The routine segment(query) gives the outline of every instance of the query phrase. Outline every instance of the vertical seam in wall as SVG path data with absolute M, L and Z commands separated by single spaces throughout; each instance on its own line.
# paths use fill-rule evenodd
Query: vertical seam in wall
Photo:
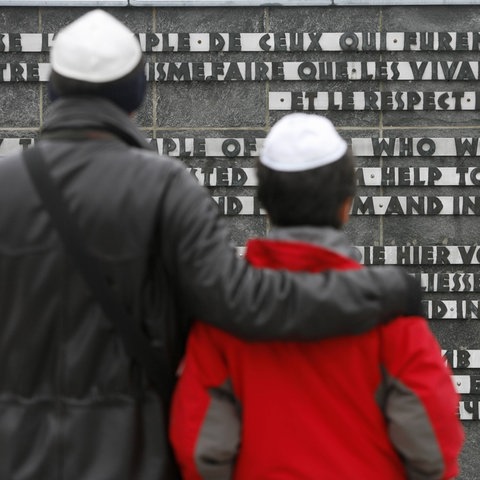
M 43 82 L 39 82 L 39 129 L 42 127 L 43 123 L 43 107 L 44 109 L 43 100 L 43 92 L 44 94 Z M 42 31 L 42 10 L 40 7 L 38 10 L 38 32 L 41 33 Z M 49 59 L 49 54 L 48 57 Z
M 269 105 L 269 79 L 265 83 L 265 94 L 266 98 L 265 109 L 265 133 L 269 131 L 270 126 Z M 264 11 L 264 29 L 266 33 L 270 33 L 270 23 L 269 8 L 265 6 Z
M 380 214 L 379 225 L 379 244 L 384 246 L 384 216 Z M 383 138 L 383 110 L 380 110 L 379 115 L 379 133 Z M 380 6 L 379 23 L 379 32 L 383 32 L 383 10 Z M 380 170 L 383 166 L 384 161 L 382 155 L 379 158 L 379 162 Z M 380 84 L 380 92 L 382 92 L 384 87 L 383 81 L 381 79 Z M 380 61 L 383 61 L 384 57 L 384 52 L 380 51 Z M 384 194 L 384 190 L 382 185 L 380 185 L 380 194 L 382 195 Z
M 152 137 L 157 139 L 157 88 L 155 80 L 151 81 L 151 87 L 152 93 L 151 97 L 152 107 Z M 154 6 L 152 9 L 152 33 L 156 33 L 157 29 L 156 24 L 156 9 Z
M 265 84 L 265 88 L 266 102 L 265 106 L 266 110 L 265 115 L 265 136 L 270 128 L 269 102 L 269 81 L 267 80 Z M 266 33 L 270 33 L 270 14 L 269 16 L 270 11 L 268 7 L 264 7 L 264 29 Z M 265 230 L 264 234 L 267 235 L 271 228 L 270 220 L 267 214 L 265 224 Z

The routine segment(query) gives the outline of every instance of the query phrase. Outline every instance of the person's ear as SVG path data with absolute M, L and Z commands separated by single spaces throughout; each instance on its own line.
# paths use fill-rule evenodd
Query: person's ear
M 341 205 L 339 209 L 339 219 L 341 223 L 342 226 L 346 224 L 348 222 L 350 215 L 350 211 L 353 199 L 353 197 L 347 197 Z

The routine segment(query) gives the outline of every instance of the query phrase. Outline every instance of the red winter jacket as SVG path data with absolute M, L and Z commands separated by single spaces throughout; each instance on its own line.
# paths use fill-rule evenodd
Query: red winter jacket
M 463 432 L 457 416 L 458 397 L 437 343 L 423 317 L 400 318 L 360 336 L 348 336 L 312 343 L 277 342 L 265 343 L 247 343 L 206 324 L 196 323 L 190 335 L 183 371 L 174 397 L 170 434 L 184 479 L 300 480 L 305 479 L 349 480 L 353 479 L 392 480 L 411 478 L 434 479 L 452 479 L 458 472 L 457 459 L 463 440 Z M 297 241 L 253 240 L 248 244 L 247 259 L 256 266 L 294 270 L 357 269 L 361 265 L 334 250 L 345 252 L 346 240 L 342 233 L 329 229 L 281 229 L 279 237 L 308 232 L 309 241 L 314 237 L 329 249 Z M 319 310 L 318 321 L 323 321 Z

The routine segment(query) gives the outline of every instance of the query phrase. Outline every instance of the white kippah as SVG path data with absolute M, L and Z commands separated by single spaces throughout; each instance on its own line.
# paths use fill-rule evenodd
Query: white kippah
M 340 159 L 347 152 L 347 143 L 337 132 L 332 123 L 324 117 L 316 115 L 300 113 L 294 113 L 284 117 L 273 126 L 266 138 L 260 156 L 260 162 L 273 170 L 286 172 L 305 171 L 332 163 Z
M 94 83 L 103 83 L 113 81 L 121 78 L 132 71 L 139 63 L 142 57 L 142 53 L 139 43 L 130 30 L 111 15 L 102 10 L 97 9 L 87 13 L 60 31 L 54 40 L 50 56 L 52 69 L 59 74 L 67 78 Z

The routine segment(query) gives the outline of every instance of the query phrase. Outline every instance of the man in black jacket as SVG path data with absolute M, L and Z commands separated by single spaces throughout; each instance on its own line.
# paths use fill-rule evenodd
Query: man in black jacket
M 420 294 L 417 284 L 401 270 L 387 267 L 312 275 L 256 270 L 237 257 L 208 192 L 197 184 L 179 162 L 154 154 L 129 117 L 142 101 L 145 91 L 144 61 L 138 42 L 129 30 L 107 13 L 95 9 L 71 24 L 57 35 L 51 54 L 52 73 L 49 88 L 53 103 L 36 145 L 79 227 L 88 253 L 95 259 L 115 296 L 166 361 L 162 379 L 170 384 L 182 354 L 190 317 L 200 317 L 236 335 L 252 339 L 317 339 L 335 335 L 360 333 L 399 314 L 418 314 Z M 18 154 L 0 161 L 0 405 L 0 478 L 22 480 L 170 480 L 174 475 L 165 434 L 165 415 L 161 400 L 141 366 L 127 355 L 121 338 L 70 261 Z M 324 320 L 318 323 L 319 308 Z

